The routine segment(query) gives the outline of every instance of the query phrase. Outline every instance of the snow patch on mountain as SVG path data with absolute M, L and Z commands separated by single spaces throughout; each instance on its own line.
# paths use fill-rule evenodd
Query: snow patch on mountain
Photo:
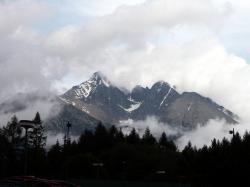
M 127 112 L 131 113 L 132 111 L 136 110 L 141 106 L 142 102 L 138 102 L 134 104 L 131 104 L 129 108 L 125 108 L 120 105 L 117 105 Z
M 131 98 L 131 95 L 128 99 L 128 101 L 135 102 L 137 102 L 135 100 Z
M 191 102 L 188 106 L 187 112 L 188 111 L 190 111 L 192 106 L 192 104 Z
M 69 103 L 71 102 L 66 99 L 62 97 L 58 97 L 60 100 L 68 104 L 71 104 Z
M 224 114 L 230 117 L 232 117 L 232 114 L 227 110 L 223 107 L 219 107 L 218 110 L 222 111 Z M 235 116 L 234 118 L 236 118 Z
M 107 87 L 110 87 L 111 86 L 111 82 L 106 78 L 108 77 L 106 77 L 100 72 L 95 72 L 91 78 L 92 79 L 89 79 L 94 81 L 96 85 L 102 85 L 102 84 Z
M 99 84 L 103 84 L 107 87 L 110 87 L 110 83 L 106 80 L 105 79 L 101 79 L 101 82 L 100 80 Z
M 82 111 L 88 113 L 89 115 L 90 112 L 83 106 L 81 109 Z
M 78 98 L 82 98 L 84 96 L 86 98 L 88 97 L 95 86 L 94 84 L 93 84 L 89 81 L 88 81 L 84 83 L 80 85 L 79 84 L 79 88 L 75 90 L 75 92 Z
M 169 95 L 172 89 L 170 86 L 168 93 L 167 91 L 167 93 L 164 97 L 160 104 L 159 108 L 160 108 Z
M 83 98 L 83 97 L 87 98 L 97 87 L 98 86 L 103 85 L 107 87 L 110 87 L 111 85 L 111 83 L 107 80 L 108 79 L 99 72 L 97 72 L 93 74 L 93 75 L 90 79 L 83 83 L 78 86 L 75 90 L 76 98 Z
M 126 111 L 131 112 L 137 109 L 141 106 L 141 104 L 143 103 L 139 102 L 135 104 L 133 104 L 129 107 L 131 108 L 126 109 Z

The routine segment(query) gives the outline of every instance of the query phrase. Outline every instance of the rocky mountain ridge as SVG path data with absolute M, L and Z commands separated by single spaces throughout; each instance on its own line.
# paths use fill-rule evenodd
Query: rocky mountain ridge
M 78 85 L 73 87 L 61 96 L 60 99 L 66 104 L 71 106 L 94 119 L 110 124 L 117 124 L 122 120 L 132 119 L 133 120 L 144 120 L 148 116 L 155 116 L 162 122 L 167 123 L 172 126 L 179 127 L 189 130 L 194 128 L 199 124 L 204 125 L 211 119 L 223 119 L 228 123 L 233 124 L 237 124 L 237 116 L 222 106 L 214 102 L 210 99 L 194 92 L 185 92 L 181 94 L 176 91 L 175 88 L 170 86 L 167 82 L 161 81 L 156 82 L 151 88 L 139 86 L 137 86 L 130 92 L 125 92 L 115 86 L 101 72 L 97 72 L 92 75 L 90 79 Z

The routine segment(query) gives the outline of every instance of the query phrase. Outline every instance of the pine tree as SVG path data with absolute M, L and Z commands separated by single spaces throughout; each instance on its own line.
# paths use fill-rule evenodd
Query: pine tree
M 109 130 L 109 136 L 110 136 L 112 140 L 114 140 L 116 136 L 118 133 L 118 132 L 117 128 L 113 125 L 112 125 Z
M 29 143 L 31 147 L 32 148 L 36 149 L 40 149 L 44 147 L 46 144 L 46 138 L 47 138 L 44 133 L 45 131 L 44 126 L 41 124 L 43 123 L 40 116 L 39 112 L 37 112 L 33 121 L 34 123 L 34 127 L 29 133 Z
M 144 134 L 142 138 L 142 142 L 146 144 L 152 145 L 156 143 L 156 141 L 152 134 L 151 133 L 149 128 L 147 127 Z
M 14 146 L 18 143 L 20 143 L 22 132 L 22 130 L 18 123 L 18 120 L 16 116 L 14 115 L 11 119 L 11 121 L 7 123 L 6 127 L 3 127 L 2 133 L 8 140 L 10 142 L 12 146 Z
M 128 134 L 127 139 L 128 143 L 130 143 L 134 144 L 139 143 L 140 138 L 135 129 L 136 128 L 133 128 L 129 135 Z
M 168 141 L 167 138 L 166 134 L 167 133 L 163 132 L 159 140 L 159 145 L 162 146 L 166 146 Z
M 109 128 L 108 133 L 108 145 L 111 146 L 115 144 L 116 137 L 118 132 L 115 126 L 113 125 Z
M 29 153 L 29 172 L 35 175 L 39 175 L 39 174 L 42 170 L 44 166 L 45 154 L 44 146 L 46 145 L 46 137 L 44 133 L 45 130 L 43 125 L 41 124 L 43 123 L 40 116 L 39 112 L 37 112 L 34 119 L 33 120 L 34 125 L 32 129 L 29 132 L 28 130 L 28 135 Z
M 120 129 L 117 133 L 115 138 L 116 142 L 124 142 L 125 140 L 125 138 L 123 133 Z
M 1 145 L 1 149 L 2 154 L 0 154 L 0 157 L 4 155 L 5 158 L 9 158 L 4 160 L 4 162 L 9 161 L 8 166 L 10 170 L 8 171 L 12 172 L 16 170 L 17 171 L 18 170 L 17 168 L 21 169 L 20 168 L 19 160 L 22 158 L 22 152 L 20 148 L 23 146 L 22 130 L 22 129 L 19 125 L 19 124 L 18 120 L 16 116 L 13 116 L 10 121 L 7 124 L 2 130 L 2 136 L 3 136 L 0 141 L 3 141 L 0 143 L 5 143 L 3 144 Z M 8 152 L 5 152 L 5 147 L 6 145 L 8 147 Z M 5 171 L 3 171 L 7 173 L 9 172 Z M 4 144 L 5 144 L 5 146 L 3 146 Z M 1 157 L 0 159 L 1 161 Z M 0 164 L 1 166 L 1 162 Z
M 192 143 L 189 141 L 187 145 L 185 147 L 182 152 L 185 156 L 190 156 L 188 155 L 193 154 L 194 150 L 192 146 Z
M 175 151 L 177 150 L 177 148 L 175 144 L 172 140 L 168 140 L 168 139 L 165 132 L 163 132 L 159 140 L 159 144 L 162 148 L 163 147 L 168 150 Z
M 93 132 L 89 130 L 85 129 L 84 133 L 81 135 L 79 139 L 79 144 L 78 142 L 81 151 L 84 152 L 86 152 L 94 150 L 96 147 L 96 143 Z
M 95 130 L 95 132 L 94 136 L 97 150 L 101 150 L 107 147 L 109 143 L 108 136 L 108 132 L 104 125 L 100 122 L 97 126 Z

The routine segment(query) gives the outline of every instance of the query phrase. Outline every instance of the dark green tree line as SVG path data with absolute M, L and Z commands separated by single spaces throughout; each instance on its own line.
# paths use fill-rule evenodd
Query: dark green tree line
M 250 171 L 250 135 L 247 131 L 242 137 L 236 132 L 230 140 L 225 138 L 220 141 L 215 139 L 212 140 L 210 145 L 206 145 L 198 149 L 189 142 L 184 149 L 180 151 L 172 140 L 163 132 L 159 139 L 155 138 L 147 127 L 142 137 L 133 128 L 129 134 L 125 134 L 114 126 L 107 128 L 101 123 L 97 124 L 95 131 L 85 130 L 78 139 L 66 144 L 60 144 L 61 139 L 49 148 L 45 149 L 46 137 L 42 121 L 38 112 L 34 118 L 35 128 L 29 131 L 29 174 L 44 177 L 56 179 L 68 179 L 73 178 L 84 179 L 133 180 L 166 181 L 170 181 L 185 182 L 200 186 L 204 184 L 212 186 L 221 182 L 222 185 L 228 184 L 237 184 L 237 181 L 243 181 L 248 178 Z M 24 133 L 18 124 L 18 119 L 14 116 L 6 126 L 0 129 L 0 177 L 3 177 L 23 174 L 24 151 Z

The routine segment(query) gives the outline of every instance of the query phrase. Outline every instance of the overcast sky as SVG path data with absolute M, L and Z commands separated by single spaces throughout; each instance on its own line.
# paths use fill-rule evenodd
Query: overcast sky
M 250 55 L 249 51 L 250 33 L 250 2 L 243 0 L 137 0 L 18 0 L 0 0 L 0 104 L 7 99 L 17 98 L 16 93 L 35 93 L 43 95 L 51 92 L 58 94 L 85 80 L 94 72 L 99 70 L 106 74 L 114 84 L 130 89 L 137 85 L 150 86 L 154 81 L 163 80 L 177 87 L 178 91 L 195 91 L 214 100 L 240 116 L 242 120 L 249 122 L 250 103 Z M 34 105 L 32 110 L 39 110 L 38 105 Z

